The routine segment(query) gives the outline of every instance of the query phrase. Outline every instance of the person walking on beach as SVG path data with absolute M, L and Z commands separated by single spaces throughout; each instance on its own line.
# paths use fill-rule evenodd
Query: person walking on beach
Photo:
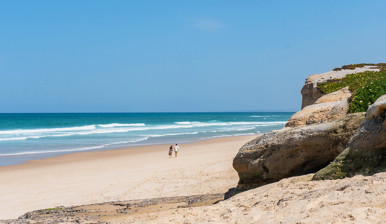
M 173 150 L 173 145 L 171 145 L 169 149 L 168 155 L 169 153 L 169 158 L 172 158 Z
M 174 150 L 175 152 L 175 159 L 177 157 L 178 153 L 178 152 L 180 149 L 178 145 L 179 144 L 175 144 Z

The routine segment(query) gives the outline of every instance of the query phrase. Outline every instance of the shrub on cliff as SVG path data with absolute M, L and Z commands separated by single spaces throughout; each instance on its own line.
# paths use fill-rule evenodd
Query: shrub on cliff
M 339 71 L 343 69 L 349 69 L 353 70 L 357 68 L 361 68 L 365 66 L 372 66 L 372 67 L 380 69 L 380 71 L 385 71 L 386 69 L 386 63 L 380 63 L 376 64 L 372 63 L 361 63 L 359 64 L 355 64 L 345 65 L 340 68 L 334 68 L 333 71 Z
M 367 110 L 368 106 L 374 103 L 378 98 L 386 93 L 386 71 L 374 72 L 367 71 L 367 72 L 352 74 L 348 75 L 342 79 L 338 79 L 323 83 L 318 83 L 318 88 L 325 94 L 331 93 L 336 91 L 347 86 L 348 85 L 353 94 L 349 109 L 349 113 L 364 112 Z
M 378 79 L 380 80 L 375 80 L 371 82 L 368 82 L 362 86 L 362 87 L 355 90 L 353 99 L 352 100 L 350 107 L 349 112 L 354 113 L 359 112 L 366 111 L 368 107 L 369 106 L 375 102 L 380 96 L 386 94 L 386 79 Z

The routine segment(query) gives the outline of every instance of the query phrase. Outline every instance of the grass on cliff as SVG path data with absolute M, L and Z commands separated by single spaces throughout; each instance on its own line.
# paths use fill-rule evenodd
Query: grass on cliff
M 54 207 L 56 208 L 51 208 L 39 210 L 42 211 L 56 211 L 64 209 L 61 207 Z
M 340 68 L 334 68 L 333 71 L 339 71 L 343 69 L 348 69 L 352 70 L 358 67 L 361 67 L 359 68 L 366 66 L 372 66 L 372 67 L 380 69 L 380 71 L 386 71 L 386 63 L 380 63 L 376 64 L 370 63 L 361 63 L 359 64 L 355 64 L 345 65 Z
M 318 88 L 324 93 L 327 94 L 338 90 L 347 86 L 349 87 L 353 94 L 350 104 L 349 111 L 350 113 L 363 112 L 367 111 L 368 106 L 372 104 L 381 96 L 386 94 L 386 71 L 374 72 L 366 71 L 368 72 L 364 72 L 355 74 L 350 74 L 342 79 L 337 79 L 327 82 L 318 84 Z

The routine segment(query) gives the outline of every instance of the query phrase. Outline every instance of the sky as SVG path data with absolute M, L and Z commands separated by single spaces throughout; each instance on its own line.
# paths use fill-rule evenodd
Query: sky
M 273 1 L 159 1 L 77 0 L 35 1 L 1 0 L 0 5 L 0 113 L 27 112 L 209 112 L 252 111 L 298 111 L 301 106 L 301 89 L 308 75 L 326 72 L 346 64 L 386 62 L 386 12 L 386 1 L 335 0 Z

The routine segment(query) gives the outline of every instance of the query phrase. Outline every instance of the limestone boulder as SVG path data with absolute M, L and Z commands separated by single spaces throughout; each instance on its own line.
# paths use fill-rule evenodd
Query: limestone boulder
M 329 164 L 338 155 L 345 149 L 346 144 L 364 119 L 365 113 L 358 113 L 356 114 L 349 114 L 338 120 L 331 122 L 293 128 L 284 128 L 278 131 L 267 133 L 245 144 L 239 151 L 233 161 L 233 167 L 238 172 L 239 178 L 239 182 L 236 190 L 239 191 L 250 189 L 269 183 L 274 182 L 286 177 L 305 174 L 315 172 Z
M 311 105 L 305 107 L 300 111 L 294 114 L 289 120 L 286 125 L 286 127 L 295 127 L 303 125 L 307 125 L 321 123 L 332 121 L 343 117 L 347 114 L 349 107 L 349 101 L 352 95 L 352 94 L 348 87 L 342 89 L 326 95 L 322 96 Z
M 329 179 L 335 179 L 354 176 L 358 174 L 365 175 L 371 175 L 378 172 L 386 172 L 386 95 L 382 95 L 373 105 L 371 105 L 367 111 L 365 120 L 358 129 L 347 145 L 347 147 L 331 164 L 317 172 L 313 178 L 314 180 Z

